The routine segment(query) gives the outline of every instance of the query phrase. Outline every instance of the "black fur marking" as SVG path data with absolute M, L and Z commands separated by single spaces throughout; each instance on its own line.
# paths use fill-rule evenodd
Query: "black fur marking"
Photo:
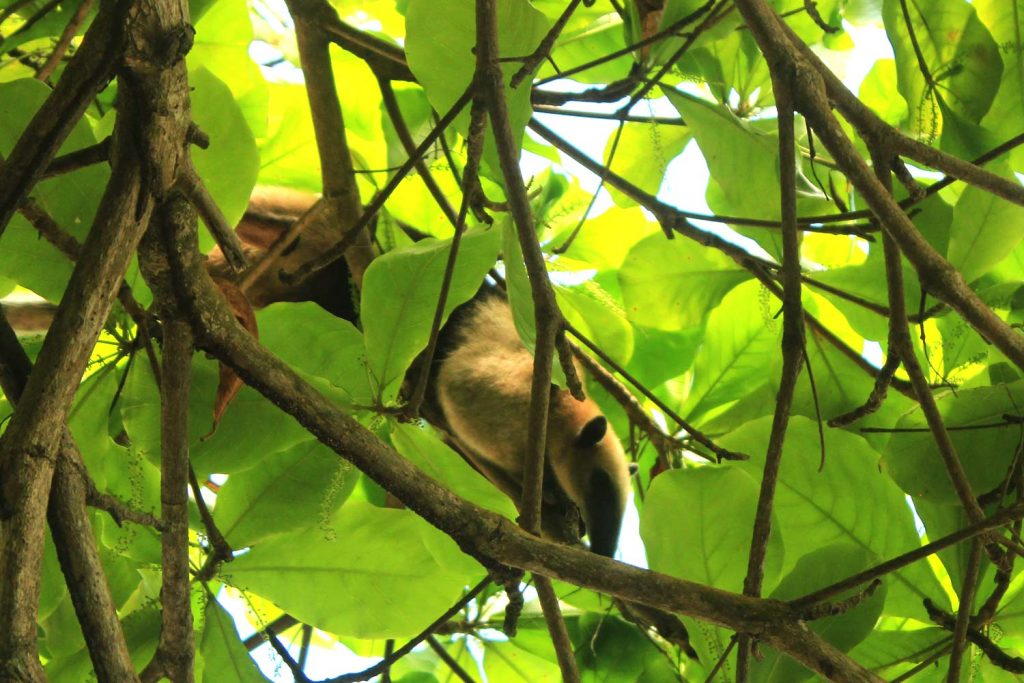
M 591 550 L 595 553 L 612 558 L 617 547 L 621 524 L 622 512 L 618 504 L 619 496 L 611 478 L 607 472 L 601 469 L 595 469 L 591 474 L 585 494 L 586 509 L 583 514 L 586 520 Z
M 579 447 L 590 447 L 599 443 L 604 437 L 607 431 L 607 419 L 603 416 L 597 416 L 584 425 L 577 438 L 576 442 Z

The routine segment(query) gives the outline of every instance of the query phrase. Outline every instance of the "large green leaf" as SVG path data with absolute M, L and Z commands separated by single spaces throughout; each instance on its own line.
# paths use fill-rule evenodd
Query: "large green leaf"
M 326 380 L 334 388 L 340 390 L 344 403 L 354 406 L 366 406 L 372 402 L 372 391 L 362 334 L 349 322 L 330 315 L 315 303 L 277 303 L 259 312 L 257 319 L 261 335 L 261 343 L 294 368 L 316 380 Z
M 426 240 L 408 248 L 390 252 L 374 260 L 366 272 L 363 283 L 361 313 L 369 368 L 375 381 L 378 400 L 387 403 L 397 395 L 401 379 L 414 358 L 427 344 L 440 292 L 442 279 L 452 241 Z M 471 298 L 479 289 L 486 273 L 494 265 L 498 250 L 498 231 L 469 231 L 463 236 L 445 308 L 445 320 L 455 307 Z
M 562 32 L 550 59 L 541 65 L 538 76 L 549 77 L 584 64 L 593 63 L 595 55 L 607 54 L 625 47 L 621 18 L 616 13 L 606 13 L 585 22 L 577 22 L 575 27 L 571 23 Z M 572 76 L 573 80 L 585 83 L 605 83 L 625 78 L 633 63 L 632 57 L 627 54 L 594 66 Z M 564 3 L 547 1 L 531 3 L 544 11 L 544 5 L 559 7 L 559 12 L 547 15 L 549 19 L 555 20 L 564 8 Z M 579 18 L 581 11 L 574 12 L 573 19 Z M 600 6 L 595 3 L 594 10 Z
M 236 558 L 229 568 L 230 583 L 270 600 L 301 621 L 336 634 L 370 638 L 384 637 L 405 638 L 419 632 L 459 598 L 465 585 L 479 578 L 447 570 L 431 552 L 443 540 L 451 553 L 460 554 L 455 544 L 410 511 L 381 508 L 353 502 L 343 507 L 330 523 L 328 529 L 313 528 L 269 539 Z
M 460 0 L 409 0 L 406 12 L 407 25 L 406 54 L 410 68 L 424 88 L 435 110 L 446 113 L 470 86 L 475 69 L 476 17 L 474 5 Z M 548 31 L 548 20 L 526 0 L 496 0 L 496 8 L 498 32 L 497 41 L 502 57 L 511 58 L 501 65 L 513 136 L 518 147 L 532 112 L 529 87 L 522 86 L 514 90 L 507 87 L 509 79 L 520 67 L 522 57 L 532 53 Z M 494 171 L 498 170 L 493 136 L 487 135 L 485 155 Z M 468 131 L 468 107 L 458 119 L 462 133 Z
M 878 455 L 862 437 L 838 430 L 825 430 L 826 457 L 822 468 L 817 424 L 805 418 L 794 416 L 789 421 L 778 482 L 774 510 L 786 549 L 784 572 L 790 570 L 799 558 L 817 549 L 839 542 L 852 544 L 881 559 L 889 559 L 921 545 L 909 508 L 895 483 L 878 470 Z M 921 601 L 926 597 L 941 605 L 948 605 L 948 599 L 926 562 L 918 562 L 890 575 L 885 613 L 927 620 Z M 747 424 L 720 440 L 721 445 L 751 455 L 751 460 L 737 464 L 760 480 L 772 421 L 770 416 Z
M 769 597 L 781 600 L 792 600 L 832 584 L 870 566 L 877 560 L 862 547 L 843 541 L 815 550 L 801 558 L 791 572 L 785 576 Z M 870 597 L 844 613 L 810 621 L 807 627 L 843 652 L 848 651 L 869 635 L 880 615 L 885 601 L 886 587 L 884 583 Z M 755 661 L 752 667 L 752 680 L 761 682 L 794 683 L 813 677 L 813 673 L 792 659 L 767 647 L 764 657 Z M 856 594 L 858 590 L 852 590 L 833 599 L 840 600 Z
M 215 432 L 211 435 L 214 402 L 218 378 L 217 363 L 197 355 L 193 360 L 189 414 L 189 438 L 192 462 L 200 474 L 216 472 L 229 474 L 256 465 L 266 456 L 308 439 L 308 433 L 292 418 L 249 387 L 244 387 L 231 403 Z M 157 463 L 160 451 L 160 396 L 147 363 L 141 359 L 132 366 L 120 400 L 121 416 L 135 452 Z
M 644 633 L 618 618 L 601 614 L 587 613 L 567 624 L 574 647 L 581 680 L 598 682 L 633 681 L 640 683 L 669 683 L 679 680 L 676 668 Z
M 767 308 L 758 283 L 750 282 L 737 286 L 722 301 L 709 317 L 703 341 L 694 360 L 694 379 L 684 405 L 684 417 L 695 419 L 745 396 L 752 386 L 765 380 L 765 369 L 771 367 L 775 358 L 781 353 L 780 346 L 781 322 L 772 317 L 774 312 Z
M 264 458 L 259 466 L 231 475 L 219 491 L 213 516 L 218 527 L 233 548 L 250 546 L 268 537 L 324 524 L 345 501 L 358 480 L 358 473 L 351 465 L 318 441 L 311 439 Z
M 936 651 L 939 646 L 948 643 L 949 633 L 937 627 L 922 627 L 912 621 L 905 625 L 905 630 L 882 624 L 849 653 L 854 660 L 889 680 L 908 670 Z M 943 680 L 948 667 L 942 666 L 941 661 L 933 670 L 937 675 L 940 670 Z
M 239 638 L 232 618 L 215 599 L 211 598 L 206 602 L 205 619 L 202 637 L 199 648 L 203 663 L 203 683 L 260 683 L 267 680 L 260 671 Z
M 613 130 L 605 145 L 605 160 L 610 169 L 650 195 L 657 195 L 669 165 L 682 151 L 692 137 L 686 126 L 639 123 L 625 123 L 620 132 Z M 625 207 L 634 206 L 638 203 L 615 189 L 611 189 L 611 194 L 617 205 Z
M 73 265 L 68 258 L 40 236 L 39 232 L 23 217 L 16 214 L 0 240 L 0 274 L 54 302 L 59 302 Z M 90 166 L 41 182 L 33 188 L 32 195 L 55 221 L 61 230 L 83 242 L 92 223 L 102 190 L 109 176 L 109 167 L 104 164 Z M 6 157 L 36 111 L 52 91 L 36 79 L 24 79 L 0 84 L 0 154 Z M 86 118 L 75 125 L 59 153 L 67 153 L 95 144 L 96 139 Z
M 1009 255 L 1024 236 L 1024 208 L 974 186 L 967 186 L 953 210 L 948 256 L 949 261 L 960 270 L 966 280 L 971 281 L 985 274 L 997 263 Z M 1011 176 L 1009 169 L 1002 165 L 1003 175 Z
M 654 479 L 644 502 L 640 530 L 651 569 L 735 593 L 742 591 L 751 541 L 751 532 L 758 496 L 758 483 L 749 475 L 739 468 L 706 466 L 665 472 Z M 728 645 L 730 634 L 723 629 L 707 627 L 690 633 L 692 643 L 704 661 L 711 660 Z M 776 532 L 770 538 L 766 566 L 766 587 L 774 586 L 783 560 L 782 535 Z
M 396 449 L 423 471 L 451 490 L 472 503 L 512 519 L 518 517 L 513 503 L 454 451 L 427 430 L 413 425 L 397 423 L 393 425 L 391 438 Z
M 206 69 L 228 86 L 249 127 L 258 138 L 266 135 L 268 87 L 259 67 L 250 56 L 249 48 L 255 37 L 245 0 L 216 0 L 204 8 L 200 16 L 193 12 L 192 18 L 195 23 L 196 39 L 187 57 L 190 70 L 201 68 Z
M 772 95 L 767 65 L 750 31 L 733 31 L 696 49 L 689 49 L 679 63 L 680 69 L 686 73 L 704 80 L 717 101 L 723 104 L 738 100 L 740 107 L 752 108 L 762 104 L 771 104 Z
M 641 534 L 652 569 L 728 591 L 741 592 L 746 571 L 746 559 L 750 549 L 751 532 L 759 491 L 758 483 L 743 470 L 732 466 L 706 466 L 665 472 L 654 479 L 646 498 L 641 518 Z M 783 559 L 782 537 L 774 533 L 770 539 L 765 584 L 770 587 L 774 585 Z M 699 509 L 701 514 L 689 518 L 689 510 Z
M 1003 64 L 998 47 L 971 4 L 963 0 L 924 0 L 914 3 L 904 3 L 899 0 L 884 0 L 883 15 L 885 27 L 896 56 L 899 90 L 910 106 L 909 125 L 915 131 L 932 137 L 942 129 L 937 103 L 939 99 L 955 113 L 974 123 L 979 122 L 993 102 L 1003 69 Z M 926 68 L 933 80 L 930 84 L 921 72 Z M 902 7 L 907 7 L 911 24 L 909 28 Z M 918 64 L 918 53 L 924 61 Z
M 708 186 L 707 200 L 710 207 L 716 214 L 778 220 L 780 213 L 778 134 L 760 131 L 757 127 L 739 119 L 725 105 L 713 104 L 676 90 L 665 89 L 665 94 L 687 123 L 707 163 L 712 180 Z M 756 240 L 761 247 L 776 257 L 781 256 L 781 235 L 780 231 L 757 228 L 743 233 Z
M 289 83 L 271 83 L 269 87 L 268 121 L 266 137 L 261 141 L 259 183 L 270 185 L 279 185 L 316 192 L 321 190 L 320 161 L 315 139 L 307 94 L 303 86 Z
M 1019 133 L 1019 113 L 1024 105 L 1024 27 L 1024 13 L 1019 0 L 974 0 L 972 6 L 998 46 L 1003 63 L 1002 76 L 995 99 L 983 121 L 985 127 L 994 131 L 1000 139 L 1007 139 Z M 989 74 L 987 78 L 992 79 L 995 74 Z
M 690 240 L 679 238 L 668 240 L 661 234 L 654 234 L 640 241 L 630 249 L 619 273 L 627 317 L 636 324 L 668 331 L 675 331 L 702 324 L 710 310 L 715 307 L 729 290 L 750 276 L 730 259 L 719 252 L 701 246 Z
M 24 3 L 6 0 L 0 7 L 6 10 L 16 5 L 17 13 L 25 21 L 13 32 L 3 31 L 4 37 L 0 42 L 0 48 L 5 53 L 29 42 L 45 37 L 58 38 L 84 0 L 73 0 L 55 5 L 45 0 L 30 0 Z M 88 13 L 76 32 L 78 36 L 87 29 L 97 10 L 94 6 Z
M 1020 441 L 1020 427 L 1001 419 L 1004 414 L 1017 415 L 1024 402 L 1024 382 L 960 390 L 954 393 L 948 391 L 936 397 L 939 409 L 948 428 L 952 442 L 974 491 L 980 493 L 992 490 L 1004 480 Z M 886 470 L 907 493 L 939 503 L 949 503 L 958 501 L 935 441 L 919 408 L 905 415 L 896 425 L 897 431 L 890 438 L 882 461 Z
M 190 72 L 192 118 L 210 138 L 210 147 L 206 150 L 193 147 L 191 153 L 197 171 L 230 226 L 236 224 L 243 214 L 259 171 L 259 153 L 252 133 L 228 86 L 203 65 Z M 212 237 L 203 231 L 201 240 L 208 247 L 213 245 Z

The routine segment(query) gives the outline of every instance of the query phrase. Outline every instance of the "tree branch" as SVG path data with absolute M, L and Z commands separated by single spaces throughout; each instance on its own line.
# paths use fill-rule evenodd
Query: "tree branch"
M 781 375 L 753 527 L 752 539 L 744 585 L 744 595 L 757 596 L 761 593 L 775 494 L 793 397 L 804 359 L 804 317 L 801 299 L 800 250 L 797 220 L 795 137 L 793 99 L 793 73 L 774 64 L 769 64 L 778 113 L 778 130 L 781 214 L 783 227 L 782 277 L 783 327 L 781 350 L 783 361 Z M 737 682 L 744 683 L 749 673 L 750 639 L 740 634 L 737 664 Z
M 341 107 L 335 87 L 329 52 L 329 43 L 316 18 L 329 8 L 322 0 L 285 0 L 294 20 L 299 51 L 320 159 L 324 201 L 329 209 L 324 219 L 328 225 L 337 226 L 340 238 L 343 234 L 349 241 L 343 253 L 356 287 L 361 287 L 363 274 L 375 255 L 369 236 L 363 228 L 356 232 L 352 227 L 359 224 L 362 208 L 346 135 Z
M 93 531 L 86 511 L 87 493 L 93 489 L 80 454 L 66 425 L 61 436 L 61 448 L 54 474 L 47 515 L 61 567 L 98 681 L 138 681 L 114 602 L 109 589 Z M 33 365 L 4 317 L 0 314 L 0 386 L 6 398 L 13 404 L 19 402 Z

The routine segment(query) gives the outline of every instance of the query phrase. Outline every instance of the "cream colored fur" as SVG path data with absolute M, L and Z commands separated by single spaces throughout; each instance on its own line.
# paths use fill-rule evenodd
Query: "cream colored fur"
M 515 328 L 508 303 L 496 296 L 479 301 L 460 324 L 454 350 L 442 363 L 437 377 L 438 399 L 453 435 L 484 475 L 518 504 L 522 488 L 522 472 L 527 449 L 528 421 L 533 365 L 533 357 L 523 344 Z M 592 400 L 576 401 L 566 390 L 552 391 L 547 434 L 547 461 L 559 485 L 579 508 L 592 535 L 596 524 L 610 525 L 614 519 L 614 529 L 602 530 L 616 539 L 629 489 L 629 475 L 625 455 L 610 425 L 596 444 L 579 444 L 579 437 L 585 425 L 596 418 L 603 419 L 599 408 Z M 612 489 L 592 486 L 593 474 L 598 469 L 605 473 Z M 595 510 L 601 511 L 599 515 L 587 514 Z

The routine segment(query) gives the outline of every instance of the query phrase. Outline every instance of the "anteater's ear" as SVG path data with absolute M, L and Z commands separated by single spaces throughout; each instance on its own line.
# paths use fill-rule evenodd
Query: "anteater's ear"
M 593 446 L 600 442 L 604 437 L 607 431 L 607 419 L 603 416 L 597 416 L 585 424 L 576 439 L 576 445 L 582 447 L 588 447 Z

